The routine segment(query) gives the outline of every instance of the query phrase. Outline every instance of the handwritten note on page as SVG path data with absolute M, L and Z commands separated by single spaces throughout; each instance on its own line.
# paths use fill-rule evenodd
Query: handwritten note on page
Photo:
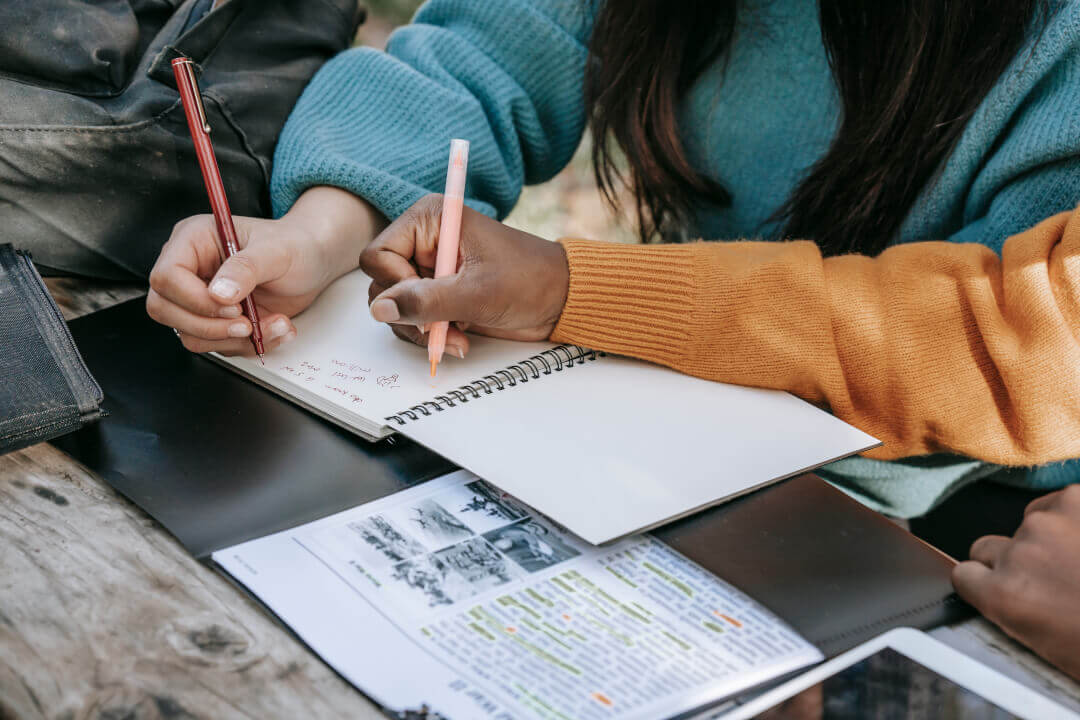
M 357 270 L 338 280 L 309 308 L 293 320 L 299 332 L 296 341 L 268 353 L 265 369 L 257 361 L 245 358 L 218 358 L 264 383 L 324 409 L 335 406 L 376 426 L 382 426 L 387 416 L 445 393 L 554 346 L 549 343 L 522 343 L 470 335 L 470 351 L 465 360 L 447 355 L 435 378 L 430 378 L 430 369 L 425 349 L 396 338 L 387 325 L 374 321 L 368 310 L 368 277 Z

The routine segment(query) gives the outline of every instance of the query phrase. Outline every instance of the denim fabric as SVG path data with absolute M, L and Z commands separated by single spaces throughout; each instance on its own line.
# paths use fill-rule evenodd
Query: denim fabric
M 169 63 L 176 55 L 188 55 L 199 64 L 200 81 L 217 156 L 234 214 L 269 216 L 268 188 L 273 150 L 281 127 L 305 84 L 326 59 L 349 46 L 362 15 L 356 0 L 228 0 L 209 13 L 207 0 L 6 0 L 0 4 L 0 221 L 5 240 L 30 251 L 42 270 L 116 279 L 145 277 L 178 219 L 210 210 Z
M 0 245 L 0 395 L 0 454 L 66 433 L 99 416 L 102 391 L 87 369 L 75 346 L 64 320 L 27 255 L 14 250 L 10 244 Z

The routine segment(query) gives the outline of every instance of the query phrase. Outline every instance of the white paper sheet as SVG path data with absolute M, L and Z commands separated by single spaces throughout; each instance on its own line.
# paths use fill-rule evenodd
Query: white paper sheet
M 566 369 L 557 377 L 527 382 L 490 399 L 486 397 L 405 425 L 402 432 L 472 471 L 558 521 L 588 541 L 599 544 L 639 531 L 878 443 L 873 438 L 787 393 L 745 388 L 706 381 L 623 358 L 607 357 Z
M 213 553 L 214 560 L 253 592 L 336 670 L 379 703 L 397 711 L 425 704 L 452 718 L 571 718 L 590 720 L 665 717 L 685 712 L 822 659 L 818 651 L 754 601 L 650 537 L 636 536 L 604 549 L 594 549 L 468 473 L 458 472 L 307 525 Z

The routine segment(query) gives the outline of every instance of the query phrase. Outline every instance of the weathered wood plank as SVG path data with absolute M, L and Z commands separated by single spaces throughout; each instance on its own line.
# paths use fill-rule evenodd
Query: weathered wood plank
M 1053 699 L 1080 714 L 1080 684 L 1046 662 L 1019 643 L 1007 636 L 997 627 L 985 619 L 978 616 L 954 626 L 938 628 L 930 633 L 933 637 L 1030 688 Z
M 378 718 L 381 714 L 235 587 L 193 559 L 156 523 L 54 447 L 44 444 L 0 458 L 0 718 Z
M 45 279 L 45 284 L 68 321 L 75 318 L 119 303 L 146 293 L 146 287 L 134 284 L 120 283 L 65 277 L 51 277 Z

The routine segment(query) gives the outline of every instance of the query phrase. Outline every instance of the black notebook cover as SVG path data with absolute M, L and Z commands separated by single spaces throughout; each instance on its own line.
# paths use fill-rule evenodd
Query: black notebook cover
M 301 409 L 212 362 L 186 352 L 170 330 L 149 320 L 139 299 L 73 321 L 70 327 L 87 363 L 105 391 L 106 419 L 56 443 L 168 528 L 196 557 L 205 558 L 212 551 L 330 515 L 456 469 L 453 464 L 401 436 L 372 444 Z M 656 530 L 654 535 L 771 609 L 830 657 L 895 626 L 910 626 L 926 629 L 963 617 L 970 611 L 951 594 L 951 560 L 814 476 L 806 474 Z

